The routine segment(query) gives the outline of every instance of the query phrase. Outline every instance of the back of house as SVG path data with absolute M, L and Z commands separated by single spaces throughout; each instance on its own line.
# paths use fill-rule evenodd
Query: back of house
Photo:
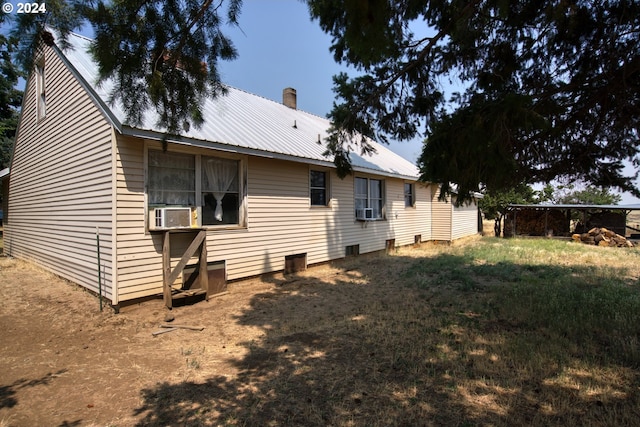
M 130 127 L 120 106 L 109 104 L 110 82 L 97 86 L 97 68 L 88 52 L 90 40 L 71 34 L 69 50 L 42 45 L 35 59 L 36 67 L 28 78 L 11 170 L 5 232 L 5 253 L 31 260 L 76 283 L 101 294 L 114 305 L 167 291 L 188 289 L 197 276 L 218 283 L 208 291 L 223 291 L 226 281 L 283 270 L 291 271 L 347 256 L 431 240 L 434 215 L 439 212 L 435 186 L 417 182 L 417 167 L 379 144 L 372 156 L 351 155 L 354 173 L 340 180 L 322 144 L 330 124 L 327 120 L 297 109 L 295 89 L 284 89 L 282 104 L 229 87 L 227 95 L 205 101 L 205 125 L 176 137 L 164 134 L 151 110 L 141 125 Z M 461 227 L 466 234 L 474 228 Z

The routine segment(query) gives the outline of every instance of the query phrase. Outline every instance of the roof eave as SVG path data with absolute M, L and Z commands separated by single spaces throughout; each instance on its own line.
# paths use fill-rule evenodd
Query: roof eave
M 273 152 L 212 141 L 207 141 L 181 136 L 170 136 L 157 132 L 148 130 L 144 130 L 124 125 L 119 130 L 122 135 L 157 141 L 165 141 L 176 144 L 220 151 L 254 156 L 258 157 L 276 159 L 290 161 L 335 169 L 335 165 L 330 159 L 322 160 L 281 153 Z M 359 173 L 363 173 L 394 178 L 416 181 L 419 177 L 375 169 L 354 166 L 353 171 Z
M 607 205 L 585 204 L 509 204 L 508 207 L 513 208 L 520 209 L 524 209 L 528 208 L 533 209 L 593 209 L 616 210 L 640 210 L 640 205 Z

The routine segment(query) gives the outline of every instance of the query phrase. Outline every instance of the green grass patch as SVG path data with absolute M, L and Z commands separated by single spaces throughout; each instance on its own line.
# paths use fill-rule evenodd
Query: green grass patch
M 640 330 L 640 290 L 637 279 L 631 272 L 640 260 L 637 251 L 597 248 L 561 241 L 542 239 L 486 239 L 480 244 L 459 248 L 419 259 L 407 269 L 404 276 L 410 286 L 427 291 L 442 293 L 443 286 L 458 294 L 456 299 L 475 303 L 469 305 L 475 311 L 480 311 L 483 319 L 517 327 L 535 342 L 534 332 L 542 337 L 536 347 L 544 349 L 545 344 L 563 343 L 567 348 L 589 357 L 640 368 L 638 341 Z M 604 260 L 599 264 L 593 260 L 595 251 Z M 479 292 L 485 295 L 478 299 Z

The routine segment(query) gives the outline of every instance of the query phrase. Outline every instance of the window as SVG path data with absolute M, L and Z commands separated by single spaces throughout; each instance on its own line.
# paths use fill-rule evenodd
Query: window
M 355 177 L 355 205 L 356 211 L 367 208 L 372 209 L 372 219 L 382 219 L 384 202 L 383 195 L 383 180 Z
M 327 172 L 311 170 L 310 173 L 310 196 L 311 206 L 328 206 L 327 176 Z
M 39 120 L 43 119 L 46 115 L 46 102 L 45 79 L 45 74 L 44 57 L 35 63 L 36 86 L 36 90 L 37 102 L 36 109 L 37 119 Z
M 240 170 L 242 163 L 238 160 L 200 155 L 166 152 L 155 150 L 148 150 L 148 201 L 150 206 L 197 206 L 199 211 L 198 217 L 200 225 L 205 226 L 235 224 L 240 224 L 240 211 L 243 199 Z
M 404 186 L 404 195 L 405 207 L 413 207 L 415 202 L 414 193 L 414 184 L 410 183 L 405 183 Z
M 202 193 L 201 197 L 202 215 L 202 225 L 233 224 L 239 224 L 240 191 L 239 193 L 239 161 L 235 160 L 204 156 L 202 156 Z
M 149 150 L 148 163 L 148 192 L 150 205 L 163 205 L 196 206 L 195 193 L 195 155 L 165 152 L 153 150 Z

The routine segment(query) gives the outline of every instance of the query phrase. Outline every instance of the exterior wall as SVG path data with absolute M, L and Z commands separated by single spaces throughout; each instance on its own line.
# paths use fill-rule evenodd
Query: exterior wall
M 99 226 L 101 243 L 101 268 L 104 286 L 103 295 L 112 298 L 112 266 L 111 262 L 112 218 L 112 186 L 111 127 L 57 55 L 51 48 L 45 47 L 46 116 L 38 120 L 36 109 L 36 84 L 33 72 L 27 83 L 11 170 L 8 206 L 10 214 L 5 225 L 5 250 L 9 255 L 34 261 L 61 276 L 97 292 L 98 278 L 96 231 Z
M 309 199 L 309 166 L 305 164 L 257 157 L 247 157 L 247 227 L 236 229 L 212 229 L 207 232 L 208 261 L 225 261 L 227 278 L 231 280 L 284 269 L 285 256 L 306 253 L 308 265 L 344 257 L 346 246 L 358 244 L 361 253 L 385 249 L 386 239 L 395 239 L 395 245 L 413 244 L 418 233 L 424 241 L 431 239 L 431 188 L 416 184 L 416 205 L 411 208 L 404 208 L 404 180 L 385 178 L 386 221 L 355 222 L 354 213 L 354 181 L 352 176 L 341 180 L 334 173 L 330 174 L 331 203 L 329 207 L 311 207 Z M 119 300 L 126 300 L 160 293 L 162 281 L 162 233 L 145 232 L 144 159 L 145 148 L 142 140 L 119 136 L 117 146 L 117 255 Z M 174 233 L 171 238 L 172 264 L 176 264 L 189 242 L 190 233 Z M 210 151 L 198 151 L 194 148 L 183 148 L 190 152 L 212 155 Z
M 116 243 L 116 270 L 115 274 L 118 282 L 118 300 L 127 300 L 152 294 L 151 289 L 158 290 L 156 284 L 151 284 L 149 278 L 160 273 L 160 284 L 162 280 L 162 262 L 158 255 L 162 253 L 162 242 L 151 241 L 151 236 L 145 233 L 145 197 L 144 142 L 140 139 L 118 136 L 116 140 L 116 231 L 115 235 Z
M 11 170 L 7 215 L 4 233 L 4 251 L 9 255 L 34 261 L 57 274 L 96 292 L 98 288 L 98 277 L 96 230 L 100 232 L 100 268 L 104 295 L 114 303 L 162 293 L 162 232 L 147 232 L 146 171 L 145 159 L 148 146 L 161 147 L 160 143 L 116 134 L 113 128 L 53 49 L 45 47 L 46 116 L 38 119 L 36 78 L 32 75 L 28 80 Z M 309 186 L 309 164 L 250 156 L 243 156 L 246 167 L 246 200 L 247 226 L 240 228 L 213 228 L 207 231 L 208 261 L 225 261 L 227 278 L 231 280 L 285 269 L 285 256 L 305 253 L 308 265 L 345 257 L 347 246 L 358 245 L 360 254 L 385 249 L 390 238 L 396 246 L 413 244 L 419 234 L 421 240 L 451 240 L 452 203 L 438 201 L 436 187 L 415 183 L 415 206 L 407 208 L 404 204 L 404 180 L 370 174 L 355 175 L 384 180 L 385 221 L 355 221 L 354 176 L 340 180 L 332 168 L 328 168 L 331 204 L 326 207 L 310 207 Z M 172 265 L 177 263 L 192 238 L 192 233 L 172 233 Z M 183 145 L 171 145 L 169 149 L 209 155 L 214 151 Z
M 459 207 L 453 206 L 451 235 L 453 240 L 472 235 L 478 234 L 478 207 L 475 201 L 468 205 L 464 205 Z
M 432 240 L 444 241 L 448 241 L 452 240 L 452 213 L 453 215 L 451 199 L 449 198 L 445 201 L 439 200 L 440 190 L 437 185 L 432 185 L 432 201 L 431 205 L 432 219 Z

